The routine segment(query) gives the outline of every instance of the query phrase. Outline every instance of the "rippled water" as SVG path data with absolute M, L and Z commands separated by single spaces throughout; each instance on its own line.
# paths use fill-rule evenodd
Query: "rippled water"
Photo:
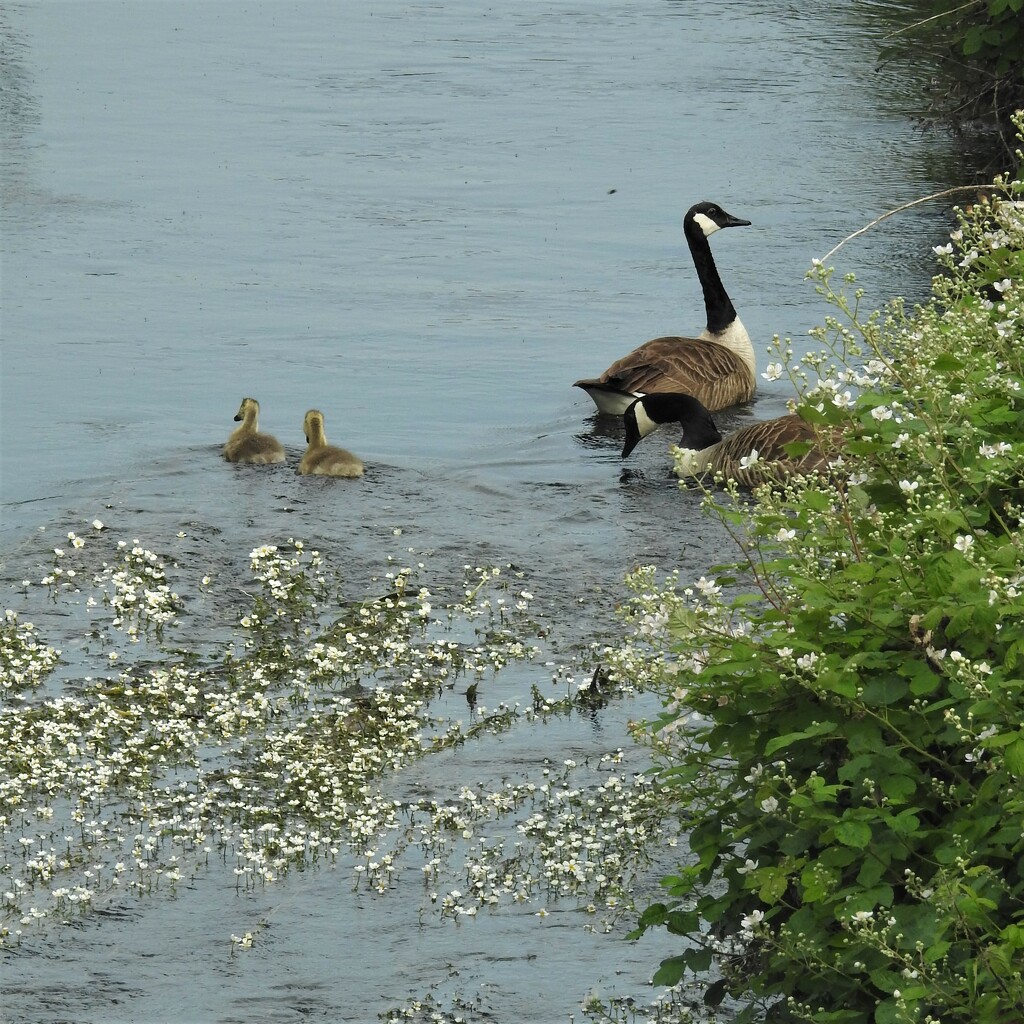
M 724 281 L 760 352 L 775 332 L 803 340 L 825 313 L 803 276 L 810 261 L 883 211 L 946 184 L 929 178 L 935 150 L 895 108 L 894 81 L 874 73 L 875 42 L 847 3 L 781 4 L 762 0 L 578 3 L 223 3 L 83 3 L 7 4 L 0 78 L 3 125 L 2 538 L 7 582 L 43 571 L 55 541 L 99 515 L 112 529 L 165 549 L 183 532 L 182 558 L 243 566 L 253 545 L 294 535 L 317 544 L 359 578 L 392 554 L 427 551 L 439 575 L 467 562 L 514 562 L 526 571 L 566 656 L 610 630 L 623 572 L 643 561 L 699 573 L 729 554 L 721 535 L 667 476 L 667 436 L 646 442 L 622 468 L 620 429 L 596 421 L 589 398 L 570 387 L 648 337 L 702 327 L 701 294 L 679 229 L 683 211 L 696 199 L 715 199 L 754 226 L 715 237 L 714 250 Z M 112 909 L 67 932 L 32 937 L 3 965 L 4 1013 L 11 1021 L 365 1020 L 424 991 L 482 993 L 497 1020 L 565 1021 L 589 988 L 638 992 L 668 945 L 655 937 L 636 946 L 584 933 L 571 907 L 539 924 L 530 907 L 453 926 L 421 914 L 422 886 L 413 878 L 384 900 L 355 895 L 336 873 L 299 874 L 255 897 L 238 897 L 217 878 L 201 879 L 176 897 Z M 922 207 L 887 222 L 842 250 L 838 268 L 855 271 L 873 301 L 924 291 L 928 248 L 944 234 L 943 212 Z M 625 708 L 516 734 L 451 759 L 447 784 L 491 776 L 512 750 L 522 766 L 626 745 L 625 718 L 645 709 Z M 287 444 L 290 466 L 257 471 L 225 464 L 218 455 L 242 396 L 260 399 L 263 427 Z M 325 411 L 328 437 L 362 455 L 369 473 L 355 484 L 295 477 L 306 408 Z M 270 942 L 240 959 L 225 956 L 225 934 L 258 915 L 271 918 Z M 723 423 L 781 413 L 788 388 L 766 383 L 754 407 L 723 416 Z

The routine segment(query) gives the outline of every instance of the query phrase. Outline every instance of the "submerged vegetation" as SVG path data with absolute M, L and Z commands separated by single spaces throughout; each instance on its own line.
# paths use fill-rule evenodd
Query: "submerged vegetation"
M 992 199 L 963 214 L 948 244 L 935 249 L 939 265 L 930 302 L 910 312 L 898 301 L 868 318 L 822 264 L 811 272 L 835 313 L 817 335 L 824 349 L 795 363 L 784 341 L 767 375 L 790 374 L 800 394 L 798 409 L 808 421 L 846 436 L 837 472 L 760 488 L 752 497 L 708 493 L 705 505 L 733 532 L 742 560 L 688 587 L 650 567 L 633 575 L 632 634 L 624 649 L 609 652 L 615 675 L 663 693 L 664 711 L 648 732 L 666 802 L 675 802 L 692 856 L 664 881 L 666 897 L 645 910 L 639 931 L 661 926 L 679 937 L 679 954 L 663 963 L 654 980 L 667 986 L 697 979 L 709 1007 L 725 1004 L 727 1020 L 863 1024 L 1010 1024 L 1021 1020 L 1024 990 L 1024 542 L 1024 184 L 997 182 Z
M 40 579 L 21 582 L 19 603 L 77 647 L 66 656 L 45 643 L 44 629 L 10 609 L 0 624 L 0 676 L 5 681 L 0 723 L 0 841 L 3 851 L 0 945 L 15 946 L 126 899 L 166 894 L 211 869 L 232 872 L 238 893 L 272 885 L 294 870 L 321 867 L 346 871 L 353 886 L 385 895 L 411 863 L 420 869 L 424 904 L 442 919 L 473 916 L 480 910 L 569 898 L 582 904 L 596 930 L 631 906 L 632 881 L 658 832 L 661 805 L 644 776 L 624 770 L 618 749 L 586 762 L 542 762 L 518 776 L 446 786 L 434 797 L 400 795 L 404 771 L 484 736 L 597 706 L 613 695 L 569 668 L 541 661 L 545 630 L 532 617 L 533 596 L 514 567 L 465 567 L 465 578 L 446 594 L 431 592 L 417 580 L 430 571 L 423 562 L 391 563 L 376 581 L 376 596 L 352 600 L 319 553 L 296 540 L 251 551 L 246 580 L 222 580 L 123 538 L 97 521 L 53 550 L 53 565 Z M 482 698 L 499 672 L 521 665 L 526 699 L 487 707 Z M 259 921 L 223 939 L 243 951 L 259 940 Z

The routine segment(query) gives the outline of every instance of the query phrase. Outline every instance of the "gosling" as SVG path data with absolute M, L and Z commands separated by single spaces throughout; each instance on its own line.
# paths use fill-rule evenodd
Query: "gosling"
M 364 466 L 359 458 L 347 450 L 327 444 L 324 426 L 324 416 L 319 410 L 313 409 L 306 413 L 304 421 L 304 431 L 308 447 L 299 464 L 298 473 L 304 475 L 321 475 L 337 477 L 354 478 L 364 474 Z
M 235 422 L 241 421 L 241 425 L 232 432 L 223 448 L 223 456 L 227 461 L 258 465 L 281 463 L 285 461 L 284 448 L 277 439 L 270 435 L 258 433 L 259 402 L 249 397 L 243 399 L 238 412 L 234 417 Z

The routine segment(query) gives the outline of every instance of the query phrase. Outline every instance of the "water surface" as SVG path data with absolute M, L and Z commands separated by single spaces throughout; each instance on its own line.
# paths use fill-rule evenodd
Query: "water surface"
M 9 4 L 3 17 L 3 369 L 0 442 L 6 601 L 16 607 L 21 579 L 42 575 L 55 543 L 95 518 L 193 566 L 243 567 L 256 544 L 302 536 L 362 580 L 389 555 L 430 552 L 431 570 L 448 577 L 464 563 L 513 562 L 526 572 L 565 659 L 612 634 L 623 572 L 646 561 L 700 575 L 729 554 L 724 537 L 667 475 L 667 435 L 646 441 L 622 469 L 620 428 L 596 421 L 589 398 L 571 386 L 651 336 L 701 329 L 702 300 L 679 226 L 689 204 L 711 198 L 754 225 L 714 238 L 719 269 L 760 353 L 775 333 L 793 336 L 798 352 L 826 313 L 803 276 L 812 259 L 885 210 L 946 184 L 931 179 L 935 147 L 893 108 L 892 81 L 874 74 L 875 42 L 846 3 L 689 2 L 527 3 L 498 7 L 461 3 L 50 3 Z M 337 872 L 310 872 L 246 898 L 215 873 L 182 891 L 31 936 L 3 966 L 6 1018 L 21 1021 L 363 1020 L 425 992 L 481 998 L 498 1020 L 566 1021 L 590 988 L 638 993 L 669 944 L 655 938 L 635 946 L 584 931 L 572 906 L 539 922 L 533 906 L 493 913 L 456 926 L 425 910 L 418 878 L 402 879 L 385 899 L 355 894 Z M 524 773 L 547 757 L 584 756 L 628 744 L 625 719 L 653 710 L 648 704 L 516 732 L 450 758 L 433 786 L 493 776 L 513 749 Z M 928 250 L 944 233 L 943 211 L 919 207 L 843 248 L 838 269 L 855 271 L 872 301 L 924 292 Z M 290 465 L 257 471 L 225 464 L 218 455 L 243 395 L 260 399 L 263 426 L 287 445 Z M 323 409 L 329 439 L 359 452 L 370 469 L 358 483 L 296 478 L 304 412 Z M 722 425 L 783 412 L 789 385 L 771 383 L 751 407 L 722 416 Z M 264 915 L 272 921 L 265 944 L 241 957 L 228 956 L 227 934 Z M 74 647 L 50 622 L 52 645 Z

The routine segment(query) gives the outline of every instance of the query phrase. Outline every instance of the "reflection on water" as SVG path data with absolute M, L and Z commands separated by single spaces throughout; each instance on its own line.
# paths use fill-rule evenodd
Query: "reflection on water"
M 809 262 L 884 210 L 933 189 L 925 143 L 906 119 L 879 108 L 871 44 L 840 2 L 809 9 L 754 0 L 620 3 L 592 11 L 562 3 L 494 8 L 468 5 L 232 3 L 20 5 L 1 13 L 4 352 L 0 430 L 6 603 L 16 605 L 21 578 L 40 578 L 62 538 L 98 516 L 121 534 L 237 574 L 253 546 L 294 536 L 322 549 L 358 588 L 390 556 L 427 552 L 439 581 L 456 579 L 464 563 L 514 562 L 526 572 L 561 658 L 614 636 L 623 572 L 650 561 L 698 576 L 729 555 L 722 532 L 701 513 L 699 495 L 676 489 L 665 430 L 622 462 L 622 426 L 594 418 L 589 398 L 570 386 L 652 336 L 700 330 L 704 308 L 679 224 L 693 200 L 716 199 L 754 225 L 715 251 L 720 271 L 762 358 L 772 334 L 792 335 L 798 352 L 825 313 L 803 276 Z M 292 1020 L 309 1013 L 363 1019 L 421 993 L 477 999 L 498 1019 L 565 1020 L 594 983 L 639 993 L 665 946 L 659 938 L 631 947 L 582 932 L 575 908 L 560 907 L 540 926 L 533 907 L 507 910 L 454 927 L 425 908 L 418 878 L 402 878 L 387 898 L 367 899 L 334 872 L 311 872 L 243 898 L 218 874 L 197 877 L 174 898 L 110 907 L 71 932 L 33 935 L 3 967 L 8 1012 L 26 1020 Z M 420 784 L 437 789 L 627 745 L 626 718 L 651 709 L 617 707 L 492 739 L 434 766 Z M 923 208 L 890 220 L 841 252 L 875 301 L 923 292 L 929 246 L 943 233 L 941 213 Z M 297 478 L 304 410 L 316 406 L 332 422 L 331 439 L 364 457 L 368 475 L 357 482 Z M 262 427 L 286 445 L 288 465 L 258 470 L 225 464 L 218 453 L 243 395 L 260 399 Z M 753 404 L 718 416 L 722 430 L 785 411 L 786 387 L 765 383 Z M 244 957 L 227 957 L 225 935 L 260 917 L 270 921 L 265 944 Z M 80 642 L 51 622 L 49 641 L 73 653 Z M 359 944 L 358 970 L 344 952 Z

